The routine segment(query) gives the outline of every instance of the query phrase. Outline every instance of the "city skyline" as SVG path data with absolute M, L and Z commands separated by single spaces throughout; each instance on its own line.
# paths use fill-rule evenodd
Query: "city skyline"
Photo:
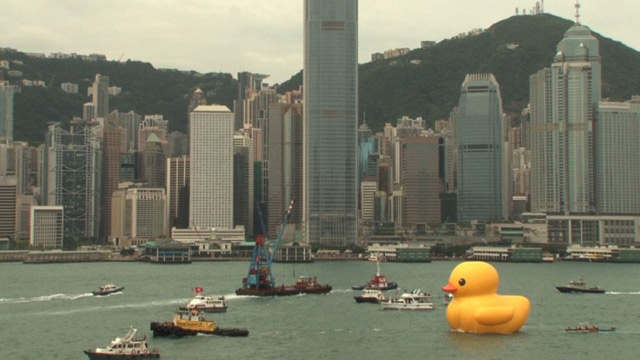
M 230 3 L 217 0 L 205 1 L 193 0 L 176 3 L 169 2 L 115 1 L 107 9 L 91 2 L 67 4 L 68 1 L 52 2 L 38 0 L 27 2 L 10 2 L 3 8 L 12 15 L 0 31 L 1 45 L 27 52 L 105 54 L 109 60 L 134 60 L 151 62 L 155 67 L 208 72 L 227 72 L 234 75 L 242 71 L 270 74 L 267 83 L 281 83 L 303 68 L 302 1 L 274 0 L 267 3 L 254 0 Z M 535 6 L 535 0 L 493 0 L 480 3 L 469 0 L 439 4 L 415 0 L 403 0 L 392 5 L 383 0 L 367 0 L 359 5 L 359 63 L 368 62 L 372 53 L 394 48 L 418 48 L 422 40 L 440 41 L 475 28 L 486 28 L 497 22 L 514 15 L 516 8 L 529 10 Z M 581 18 L 593 31 L 622 42 L 633 49 L 640 50 L 640 40 L 629 27 L 633 20 L 635 2 L 631 0 L 619 0 L 614 8 L 607 3 L 582 3 Z M 575 15 L 574 0 L 544 2 L 545 12 L 571 20 Z M 97 17 L 113 19 L 107 29 L 93 25 L 101 23 Z M 193 31 L 212 35 L 191 41 Z M 144 13 L 145 21 L 139 21 Z

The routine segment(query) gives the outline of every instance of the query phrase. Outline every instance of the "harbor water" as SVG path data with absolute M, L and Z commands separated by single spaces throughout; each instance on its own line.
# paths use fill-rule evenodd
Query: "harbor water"
M 418 264 L 382 263 L 381 270 L 390 280 L 398 283 L 401 290 L 386 293 L 399 296 L 402 291 L 418 288 L 433 294 L 435 309 L 430 311 L 383 311 L 379 304 L 356 304 L 351 286 L 369 281 L 376 272 L 376 264 L 364 261 L 318 261 L 310 264 L 273 264 L 278 284 L 292 284 L 299 275 L 317 276 L 318 282 L 331 284 L 334 288 L 330 294 L 264 298 L 236 296 L 234 292 L 247 272 L 249 262 L 203 262 L 184 265 L 166 265 L 115 262 L 29 265 L 18 263 L 0 263 L 0 346 L 3 359 L 87 359 L 82 350 L 106 346 L 114 337 L 124 335 L 131 326 L 137 327 L 140 334 L 147 334 L 150 346 L 159 348 L 162 359 L 521 359 L 635 359 L 640 357 L 639 341 L 640 265 L 630 264 L 564 262 L 527 264 L 493 263 L 501 275 L 499 294 L 528 296 L 532 304 L 530 317 L 520 332 L 512 335 L 467 334 L 451 332 L 446 321 L 442 288 L 457 262 L 445 261 Z M 205 295 L 224 295 L 228 306 L 227 313 L 205 315 L 220 326 L 247 328 L 251 333 L 245 338 L 198 336 L 182 338 L 153 338 L 149 328 L 149 322 L 170 320 L 175 309 L 186 304 L 192 296 L 194 287 L 203 287 Z M 576 278 L 584 278 L 588 286 L 603 286 L 606 294 L 562 294 L 554 288 Z M 565 333 L 564 328 L 584 321 L 605 328 L 616 326 L 614 333 L 579 334 Z M 90 292 L 105 282 L 125 286 L 124 292 L 103 297 L 93 297 Z

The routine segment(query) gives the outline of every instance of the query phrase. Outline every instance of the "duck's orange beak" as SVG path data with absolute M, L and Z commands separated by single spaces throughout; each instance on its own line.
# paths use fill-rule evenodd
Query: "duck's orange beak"
M 446 286 L 442 287 L 442 289 L 444 292 L 453 293 L 457 291 L 457 289 L 453 284 L 449 283 Z

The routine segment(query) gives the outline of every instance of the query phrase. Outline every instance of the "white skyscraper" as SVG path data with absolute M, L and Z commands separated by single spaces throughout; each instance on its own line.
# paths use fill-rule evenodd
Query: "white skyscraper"
M 190 185 L 189 226 L 202 228 L 218 227 L 229 229 L 233 227 L 233 137 L 234 115 L 226 106 L 218 105 L 199 105 L 190 114 L 190 132 L 189 136 L 191 153 Z

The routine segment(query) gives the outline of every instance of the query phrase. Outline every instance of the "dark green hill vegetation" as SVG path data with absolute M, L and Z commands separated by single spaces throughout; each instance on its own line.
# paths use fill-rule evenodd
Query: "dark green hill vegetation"
M 403 115 L 426 118 L 429 124 L 438 119 L 446 119 L 453 107 L 457 105 L 461 85 L 467 73 L 493 73 L 500 84 L 505 112 L 516 118 L 528 102 L 529 76 L 550 65 L 556 52 L 556 46 L 573 22 L 548 14 L 533 16 L 515 16 L 497 23 L 476 36 L 441 41 L 433 48 L 413 50 L 405 56 L 366 63 L 360 66 L 359 80 L 360 92 L 360 113 L 365 112 L 368 125 L 375 131 L 380 131 L 386 122 L 394 123 Z M 594 33 L 599 40 L 603 71 L 603 97 L 618 101 L 628 100 L 634 94 L 640 93 L 640 53 L 618 42 Z M 294 89 L 303 81 L 301 72 L 280 86 L 279 91 Z M 511 51 L 506 45 L 512 43 L 519 45 Z M 420 64 L 412 64 L 414 59 Z
M 15 121 L 15 139 L 35 144 L 43 142 L 47 122 L 55 121 L 61 122 L 66 129 L 69 121 L 73 116 L 82 117 L 82 104 L 92 100 L 87 94 L 87 88 L 91 86 L 97 73 L 109 76 L 109 85 L 122 88 L 121 94 L 110 97 L 110 109 L 125 112 L 132 110 L 141 115 L 162 114 L 169 122 L 170 130 L 186 132 L 187 124 L 189 98 L 194 90 L 199 87 L 206 93 L 209 102 L 223 104 L 232 109 L 237 89 L 237 83 L 230 74 L 218 73 L 201 74 L 196 72 L 155 69 L 151 64 L 137 61 L 86 61 L 75 59 L 53 59 L 31 58 L 19 52 L 0 52 L 0 59 L 22 60 L 24 65 L 11 64 L 11 69 L 23 71 L 23 78 L 33 80 L 44 80 L 47 88 L 23 87 L 21 92 L 15 95 L 14 117 Z M 79 85 L 79 94 L 67 94 L 60 89 L 60 83 L 71 82 Z
M 380 131 L 386 122 L 395 123 L 398 118 L 405 115 L 413 117 L 422 116 L 431 124 L 436 120 L 446 118 L 458 101 L 461 84 L 468 73 L 493 73 L 500 84 L 505 112 L 516 118 L 528 102 L 529 76 L 552 63 L 557 44 L 573 22 L 551 15 L 545 14 L 534 16 L 515 16 L 497 23 L 476 36 L 444 40 L 431 48 L 414 50 L 405 56 L 372 62 L 360 65 L 360 114 L 366 113 L 367 122 L 374 131 Z M 123 112 L 134 111 L 140 114 L 162 114 L 169 122 L 170 130 L 186 131 L 188 99 L 198 86 L 207 94 L 209 102 L 224 104 L 231 109 L 236 95 L 237 83 L 231 74 L 219 73 L 200 74 L 196 72 L 155 69 L 151 64 L 137 61 L 92 61 L 30 58 L 19 52 L 4 52 L 0 49 L 0 59 L 22 60 L 24 65 L 12 65 L 12 69 L 21 70 L 25 79 L 46 81 L 47 88 L 24 88 L 15 98 L 15 139 L 37 144 L 42 143 L 47 121 L 58 121 L 66 125 L 73 116 L 81 116 L 83 103 L 90 101 L 86 91 L 97 73 L 109 76 L 111 86 L 122 87 L 122 94 L 110 98 L 110 108 Z M 623 101 L 640 92 L 640 53 L 618 42 L 594 33 L 599 38 L 603 72 L 603 97 L 616 101 Z M 279 92 L 297 89 L 302 83 L 302 71 L 279 86 Z M 62 92 L 59 85 L 64 82 L 79 84 L 79 94 L 73 95 Z M 515 49 L 508 49 L 506 44 L 518 44 Z

